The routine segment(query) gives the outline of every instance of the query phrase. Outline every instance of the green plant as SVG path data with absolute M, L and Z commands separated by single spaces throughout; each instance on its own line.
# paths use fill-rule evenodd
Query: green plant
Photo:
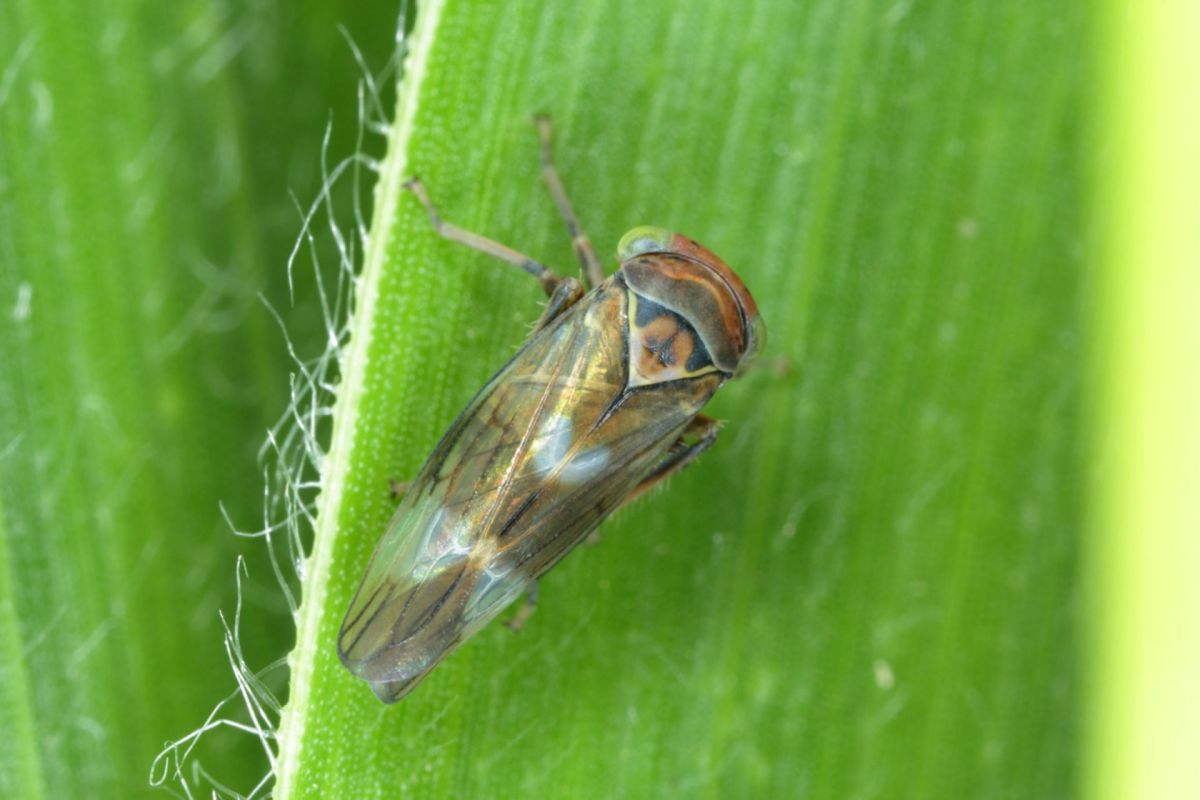
M 396 9 L 319 3 L 77 3 L 13 0 L 0 13 L 0 795 L 116 797 L 136 794 L 162 741 L 192 732 L 233 685 L 219 617 L 241 605 L 239 651 L 287 706 L 268 709 L 262 742 L 228 728 L 211 729 L 171 782 L 248 792 L 277 767 L 277 797 L 1061 797 L 1128 786 L 1144 751 L 1119 734 L 1147 706 L 1119 705 L 1103 680 L 1112 673 L 1137 685 L 1137 667 L 1191 662 L 1131 648 L 1123 569 L 1166 551 L 1186 577 L 1186 514 L 1172 514 L 1195 464 L 1163 457 L 1190 439 L 1186 383 L 1147 354 L 1195 354 L 1186 323 L 1137 339 L 1155 318 L 1176 322 L 1196 287 L 1170 277 L 1191 251 L 1150 248 L 1191 197 L 1136 178 L 1194 174 L 1186 138 L 1142 139 L 1128 131 L 1193 132 L 1165 72 L 1139 72 L 1171 27 L 1124 26 L 1115 3 L 1096 27 L 1084 3 L 682 2 L 495 3 L 437 0 L 419 4 L 393 120 L 388 76 L 356 99 L 357 59 L 333 32 L 341 21 L 373 69 L 389 61 Z M 337 663 L 333 635 L 392 506 L 387 482 L 410 477 L 456 413 L 519 344 L 540 309 L 540 292 L 516 271 L 438 239 L 398 181 L 419 172 L 447 218 L 571 270 L 571 248 L 537 174 L 533 112 L 555 118 L 559 164 L 583 223 L 603 254 L 634 224 L 659 224 L 701 239 L 740 272 L 760 303 L 776 365 L 725 388 L 711 412 L 728 422 L 717 445 L 695 465 L 606 524 L 599 544 L 576 551 L 542 583 L 539 610 L 519 636 L 493 625 L 460 650 L 399 705 L 387 709 Z M 253 529 L 273 469 L 297 469 L 303 445 L 321 466 L 322 486 L 290 495 L 292 520 L 317 512 L 300 583 L 275 562 L 302 604 L 294 619 L 262 543 L 232 537 L 217 501 L 237 527 Z M 262 435 L 286 408 L 317 412 L 315 425 L 274 432 L 285 456 L 257 461 Z M 260 295 L 275 309 L 300 360 L 319 353 L 337 399 L 293 362 Z M 318 290 L 343 280 L 355 268 L 354 315 L 326 314 Z M 331 214 L 344 239 L 297 221 L 287 189 Z M 1161 303 L 1125 307 L 1122 286 L 1172 289 Z M 296 232 L 321 272 L 283 269 Z M 1131 467 L 1089 485 L 1096 451 Z M 1100 726 L 1083 784 L 1080 734 L 1089 718 Z M 368 169 L 337 180 L 327 174 L 344 155 Z M 1089 519 L 1103 537 L 1096 561 L 1084 560 Z M 360 237 L 354 207 L 370 198 L 369 237 Z M 355 136 L 360 109 L 387 134 Z M 1141 524 L 1157 549 L 1126 549 Z M 1139 578 L 1132 598 L 1154 597 L 1153 578 Z M 1178 689 L 1176 722 L 1196 706 Z M 1118 54 L 1095 75 L 1098 52 Z M 1101 632 L 1085 647 L 1086 619 Z

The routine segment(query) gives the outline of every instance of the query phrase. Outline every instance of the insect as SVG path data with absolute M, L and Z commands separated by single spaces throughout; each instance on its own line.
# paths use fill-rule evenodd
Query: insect
M 519 267 L 537 278 L 550 299 L 535 329 L 516 355 L 494 375 L 453 423 L 408 488 L 375 551 L 341 627 L 337 645 L 342 662 L 387 704 L 403 698 L 446 656 L 528 590 L 614 510 L 693 461 L 716 441 L 718 422 L 699 413 L 718 388 L 745 369 L 763 347 L 766 332 L 753 299 L 738 276 L 712 252 L 684 237 L 653 226 L 633 228 L 619 242 L 620 269 L 607 278 L 587 236 L 583 233 L 553 162 L 550 119 L 537 117 L 543 177 L 571 235 L 584 280 L 561 276 L 523 253 L 443 221 L 417 178 L 404 185 L 421 201 L 437 234 Z

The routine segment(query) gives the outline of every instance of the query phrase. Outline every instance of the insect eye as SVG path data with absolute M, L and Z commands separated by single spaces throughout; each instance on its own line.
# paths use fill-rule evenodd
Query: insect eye
M 735 377 L 744 374 L 748 368 L 758 357 L 765 345 L 766 337 L 766 331 L 765 326 L 758 314 L 755 312 L 749 323 L 748 339 L 746 349 L 739 362 Z
M 618 258 L 623 262 L 635 256 L 647 253 L 668 251 L 670 242 L 675 234 L 664 229 L 652 226 L 640 226 L 632 229 L 623 235 L 618 245 Z

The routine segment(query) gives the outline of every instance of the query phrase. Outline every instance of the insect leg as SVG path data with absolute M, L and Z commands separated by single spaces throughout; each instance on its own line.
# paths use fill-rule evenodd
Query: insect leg
M 515 633 L 521 629 L 536 609 L 538 593 L 538 583 L 535 579 L 531 585 L 529 590 L 526 594 L 524 602 L 515 615 L 510 619 L 503 623 Z
M 562 279 L 548 300 L 542 315 L 536 325 L 534 330 L 540 330 L 584 296 L 585 291 L 580 281 L 572 277 L 567 277 Z
M 538 131 L 541 144 L 540 151 L 541 167 L 544 179 L 572 238 L 572 245 L 577 258 L 580 263 L 585 285 L 590 288 L 602 283 L 605 278 L 603 268 L 588 237 L 582 230 L 553 161 L 552 138 L 552 123 L 547 115 L 535 115 L 534 121 Z
M 721 423 L 702 414 L 695 417 L 672 446 L 663 461 L 634 489 L 624 502 L 628 503 L 665 479 L 681 470 L 715 443 Z M 692 444 L 688 445 L 684 437 L 700 437 Z
M 413 193 L 425 208 L 435 231 L 442 237 L 487 254 L 523 269 L 538 279 L 547 295 L 552 296 L 563 279 L 547 266 L 520 252 L 493 240 L 471 232 L 443 220 L 431 201 L 423 183 L 419 179 L 414 177 L 405 182 L 402 186 Z

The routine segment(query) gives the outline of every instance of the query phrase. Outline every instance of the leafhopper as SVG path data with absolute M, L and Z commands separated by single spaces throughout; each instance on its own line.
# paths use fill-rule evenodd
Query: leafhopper
M 719 424 L 700 411 L 724 382 L 740 374 L 762 349 L 766 333 L 754 300 L 738 276 L 717 256 L 689 238 L 655 227 L 638 227 L 625 234 L 618 246 L 620 269 L 608 277 L 577 219 L 552 159 L 550 120 L 538 117 L 543 177 L 572 237 L 583 278 L 565 277 L 518 251 L 442 220 L 418 179 L 405 184 L 426 209 L 436 233 L 530 272 L 550 297 L 540 321 L 519 352 L 488 381 L 446 432 L 409 487 L 382 537 L 343 622 L 338 639 L 339 658 L 353 674 L 367 681 L 382 702 L 393 703 L 408 694 L 442 659 L 508 607 L 616 509 L 690 463 L 716 441 Z

